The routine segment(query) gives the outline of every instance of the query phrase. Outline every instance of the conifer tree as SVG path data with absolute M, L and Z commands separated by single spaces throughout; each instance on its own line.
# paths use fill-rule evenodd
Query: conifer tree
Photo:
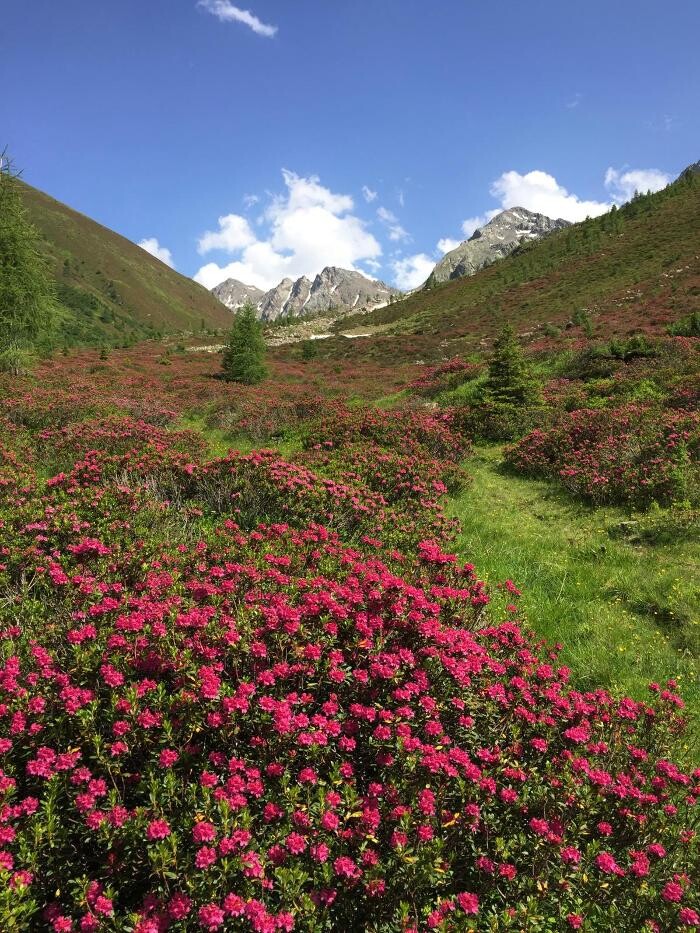
M 265 360 L 266 347 L 263 335 L 263 325 L 257 320 L 255 309 L 252 304 L 247 303 L 235 313 L 227 345 L 223 352 L 222 368 L 224 380 L 248 384 L 256 384 L 264 380 L 267 375 Z
M 484 400 L 501 405 L 511 405 L 520 406 L 537 404 L 540 399 L 539 386 L 528 365 L 514 331 L 510 325 L 506 325 L 497 337 L 489 363 L 488 374 L 484 387 Z
M 18 180 L 12 172 L 3 153 L 1 157 L 0 180 L 0 367 L 6 371 L 16 371 L 22 368 L 21 362 L 24 353 L 34 345 L 39 337 L 45 336 L 50 326 L 55 305 L 54 284 L 47 265 L 40 251 L 40 236 L 30 221 L 22 202 Z

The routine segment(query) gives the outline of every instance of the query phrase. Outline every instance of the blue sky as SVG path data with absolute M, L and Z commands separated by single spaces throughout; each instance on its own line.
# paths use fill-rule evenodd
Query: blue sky
M 209 286 L 228 275 L 265 288 L 287 275 L 315 274 L 325 264 L 352 266 L 407 288 L 420 283 L 439 256 L 499 209 L 517 204 L 574 221 L 627 198 L 635 187 L 657 187 L 700 156 L 700 69 L 697 50 L 700 10 L 698 0 L 590 0 L 581 4 L 551 0 L 500 0 L 499 4 L 461 0 L 188 0 L 18 0 L 4 4 L 0 40 L 0 143 L 7 145 L 27 181 L 148 248 Z

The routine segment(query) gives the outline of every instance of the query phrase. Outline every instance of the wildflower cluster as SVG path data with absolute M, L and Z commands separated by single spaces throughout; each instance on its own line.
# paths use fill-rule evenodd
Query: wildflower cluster
M 562 920 L 572 913 L 621 929 L 640 929 L 648 919 L 667 930 L 695 911 L 696 823 L 700 781 L 657 754 L 669 733 L 681 727 L 682 702 L 669 684 L 649 704 L 572 691 L 554 655 L 542 657 L 515 620 L 486 622 L 489 595 L 469 564 L 464 566 L 429 541 L 419 545 L 414 563 L 387 563 L 344 546 L 336 535 L 319 526 L 299 531 L 282 524 L 245 534 L 229 519 L 195 542 L 156 551 L 142 543 L 142 526 L 117 519 L 124 506 L 100 507 L 114 528 L 111 539 L 100 540 L 88 523 L 89 505 L 76 490 L 74 528 L 16 524 L 4 573 L 6 584 L 32 569 L 31 592 L 2 617 L 0 780 L 4 797 L 1 821 L 4 927 L 42 921 L 52 930 L 137 929 L 363 929 L 383 923 L 390 929 L 469 928 L 475 923 L 521 926 L 533 910 Z
M 536 429 L 506 450 L 506 460 L 513 468 L 530 475 L 555 478 L 568 490 L 595 503 L 622 502 L 644 507 L 654 500 L 662 504 L 686 498 L 700 487 L 700 415 L 695 411 L 659 409 L 648 406 L 632 404 L 614 409 L 583 409 L 565 413 L 548 429 Z
M 59 388 L 55 421 L 42 386 L 19 386 L 0 429 L 0 929 L 57 931 L 332 931 L 620 930 L 624 933 L 698 928 L 700 776 L 674 762 L 673 745 L 684 729 L 683 704 L 674 684 L 653 685 L 648 702 L 571 688 L 571 672 L 519 622 L 517 586 L 502 585 L 508 604 L 502 613 L 475 569 L 448 552 L 451 528 L 442 511 L 445 492 L 466 482 L 457 464 L 469 449 L 450 415 L 351 409 L 326 399 L 304 424 L 304 450 L 294 461 L 265 450 L 209 459 L 199 436 L 170 428 L 194 383 L 180 374 L 149 398 L 149 375 L 127 369 L 116 388 Z

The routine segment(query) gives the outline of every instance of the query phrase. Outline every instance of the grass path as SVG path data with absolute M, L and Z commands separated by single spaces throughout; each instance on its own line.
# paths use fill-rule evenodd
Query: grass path
M 610 530 L 630 516 L 622 509 L 586 507 L 553 490 L 550 484 L 505 473 L 500 467 L 500 447 L 480 447 L 466 466 L 475 481 L 464 493 L 450 502 L 450 513 L 460 519 L 463 531 L 458 540 L 459 555 L 475 564 L 480 575 L 493 584 L 509 578 L 525 591 L 520 604 L 530 625 L 550 643 L 563 642 L 562 661 L 574 669 L 578 687 L 591 688 L 602 686 L 621 690 L 639 699 L 646 695 L 648 682 L 677 678 L 695 724 L 689 739 L 697 756 L 700 731 L 700 547 L 689 543 L 659 546 L 638 546 L 611 537 Z

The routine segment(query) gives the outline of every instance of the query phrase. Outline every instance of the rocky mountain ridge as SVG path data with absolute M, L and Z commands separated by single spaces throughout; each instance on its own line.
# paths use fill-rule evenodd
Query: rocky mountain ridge
M 373 310 L 389 303 L 393 297 L 400 297 L 402 293 L 380 281 L 370 279 L 359 272 L 331 266 L 325 268 L 312 280 L 305 276 L 296 279 L 285 278 L 278 285 L 266 292 L 230 278 L 211 290 L 214 296 L 233 311 L 249 301 L 255 305 L 260 319 L 266 322 L 272 322 L 280 318 L 293 318 L 330 312 L 340 315 L 361 309 Z
M 553 219 L 539 213 L 533 212 L 521 207 L 515 207 L 498 214 L 488 223 L 474 231 L 471 237 L 449 252 L 438 262 L 427 282 L 427 286 L 470 275 L 513 252 L 522 242 L 537 239 L 569 226 L 571 222 L 561 219 Z

